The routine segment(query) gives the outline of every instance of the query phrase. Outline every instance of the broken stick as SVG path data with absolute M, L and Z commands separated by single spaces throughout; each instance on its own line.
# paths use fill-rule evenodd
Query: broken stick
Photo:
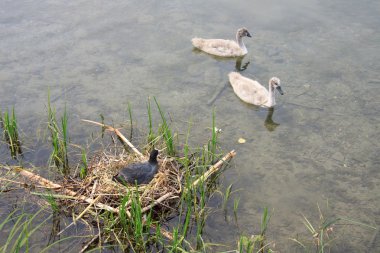
M 194 187 L 198 185 L 201 181 L 204 181 L 214 173 L 217 172 L 224 163 L 234 157 L 236 154 L 235 150 L 233 150 L 228 153 L 220 160 L 212 166 L 201 176 L 196 180 L 193 182 L 192 186 Z

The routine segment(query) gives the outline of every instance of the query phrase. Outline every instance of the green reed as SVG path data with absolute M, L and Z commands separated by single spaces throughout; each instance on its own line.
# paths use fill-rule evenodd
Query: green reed
M 334 234 L 334 226 L 339 225 L 358 225 L 363 227 L 372 229 L 376 230 L 376 227 L 360 222 L 354 220 L 350 218 L 343 217 L 339 217 L 331 216 L 326 218 L 322 212 L 318 204 L 319 221 L 313 222 L 304 215 L 302 213 L 302 222 L 309 232 L 310 236 L 305 240 L 301 241 L 301 239 L 291 238 L 291 240 L 295 242 L 303 248 L 304 252 L 316 252 L 320 253 L 329 252 L 329 248 L 332 243 L 335 239 Z M 347 222 L 344 224 L 340 224 L 341 221 Z M 318 223 L 315 225 L 312 223 Z
M 133 133 L 133 124 L 132 109 L 130 104 L 128 101 L 127 106 L 129 116 L 130 124 L 130 139 L 132 139 Z
M 104 134 L 106 129 L 104 120 L 105 120 L 104 116 L 105 115 L 101 114 L 99 115 L 101 119 L 102 129 L 101 134 L 101 138 L 104 138 Z
M 87 176 L 88 168 L 87 155 L 85 149 L 82 148 L 81 163 L 82 161 L 80 168 L 80 177 L 83 179 Z
M 10 252 L 29 252 L 31 246 L 29 241 L 33 234 L 45 224 L 51 217 L 44 219 L 38 225 L 34 224 L 37 218 L 41 213 L 45 209 L 40 209 L 32 215 L 21 212 L 21 214 L 18 214 L 18 210 L 11 212 L 4 220 L 0 225 L 0 231 L 4 231 L 4 235 L 2 235 L 6 237 L 5 243 L 0 247 L 0 251 L 5 253 Z M 6 227 L 11 229 L 5 229 Z
M 199 202 L 196 209 L 196 216 L 195 214 L 196 222 L 196 229 L 197 249 L 199 249 L 203 244 L 203 240 L 202 238 L 203 230 L 206 220 L 206 185 L 205 183 L 202 179 L 198 188 L 199 194 Z
M 57 168 L 61 169 L 61 171 L 65 174 L 69 173 L 68 154 L 68 117 L 67 113 L 66 106 L 65 107 L 63 115 L 61 118 L 61 128 L 59 125 L 57 120 L 55 108 L 52 108 L 50 101 L 50 92 L 48 92 L 48 128 L 50 131 L 51 137 L 51 141 L 53 149 L 49 159 L 53 160 Z
M 21 144 L 19 138 L 17 123 L 17 120 L 14 107 L 12 107 L 12 111 L 10 116 L 8 110 L 4 112 L 4 115 L 1 111 L 0 116 L 0 124 L 3 129 L 3 133 L 6 141 L 8 142 L 12 157 L 15 158 L 17 154 L 21 154 Z
M 179 160 L 183 166 L 184 174 L 184 189 L 181 196 L 180 207 L 179 224 L 183 224 L 182 227 L 181 233 L 183 237 L 186 237 L 191 222 L 192 212 L 193 212 L 192 195 L 193 192 L 191 188 L 191 172 L 189 168 L 191 162 L 190 157 L 190 151 L 188 142 L 189 140 L 191 125 L 191 121 L 190 121 L 187 132 L 185 143 L 183 149 L 183 157 Z M 182 223 L 182 213 L 186 210 L 184 221 Z
M 174 227 L 173 230 L 173 240 L 172 240 L 170 248 L 171 248 L 169 252 L 178 252 L 178 249 L 180 244 L 180 240 L 179 235 L 178 228 Z
M 162 121 L 161 132 L 162 130 L 163 137 L 166 144 L 167 152 L 168 155 L 173 156 L 176 154 L 173 140 L 173 135 L 171 130 L 168 124 L 163 111 L 160 106 L 155 97 L 154 98 L 155 102 L 159 111 Z
M 268 209 L 269 208 L 265 207 L 263 213 L 261 221 L 260 234 L 260 235 L 264 237 L 266 233 L 271 216 L 268 211 Z
M 253 252 L 255 249 L 255 241 L 253 237 L 241 236 L 240 236 L 238 244 L 238 252 L 241 253 L 253 253 Z
M 148 144 L 153 144 L 153 142 L 156 137 L 153 130 L 152 115 L 151 106 L 150 97 L 148 97 L 147 108 L 148 116 L 148 120 L 149 130 L 147 140 Z
M 60 209 L 58 202 L 57 203 L 55 196 L 54 198 L 53 194 L 49 193 L 46 195 L 44 195 L 45 200 L 50 204 L 52 211 L 57 213 L 58 211 L 59 213 Z
M 144 251 L 147 247 L 147 243 L 154 238 L 153 234 L 150 234 L 150 228 L 153 221 L 152 217 L 151 212 L 146 214 L 142 212 L 142 204 L 140 201 L 140 196 L 138 192 L 138 187 L 137 189 L 132 190 L 126 195 L 123 198 L 120 205 L 120 211 L 119 215 L 120 223 L 121 227 L 118 224 L 118 222 L 112 221 L 113 216 L 108 222 L 112 223 L 109 229 L 111 231 L 120 231 L 116 232 L 123 238 L 125 238 L 132 243 L 131 247 L 136 251 L 140 252 Z M 128 210 L 126 208 L 127 204 L 130 206 L 129 213 L 130 211 L 130 218 L 127 214 Z M 162 238 L 160 237 L 155 237 L 156 240 Z M 121 228 L 121 230 L 117 229 Z M 157 230 L 156 233 L 157 236 Z
M 239 239 L 238 246 L 238 252 L 241 253 L 245 252 L 250 253 L 256 252 L 259 253 L 273 253 L 272 249 L 269 248 L 270 244 L 271 243 L 267 243 L 266 234 L 271 216 L 268 211 L 268 207 L 265 207 L 261 218 L 260 233 L 261 234 L 249 236 L 241 235 Z
M 212 137 L 209 143 L 209 148 L 208 150 L 210 154 L 210 157 L 211 163 L 214 163 L 216 157 L 217 141 L 217 129 L 215 123 L 215 108 L 213 109 L 212 118 Z
M 234 198 L 233 212 L 234 214 L 235 220 L 237 220 L 237 212 L 240 200 L 239 196 L 238 198 Z
M 232 184 L 230 184 L 227 188 L 224 195 L 223 200 L 222 209 L 226 210 L 228 200 L 230 199 L 232 187 Z

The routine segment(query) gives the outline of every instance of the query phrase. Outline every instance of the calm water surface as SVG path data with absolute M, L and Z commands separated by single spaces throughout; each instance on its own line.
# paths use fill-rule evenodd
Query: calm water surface
M 232 214 L 217 212 L 209 218 L 205 231 L 205 240 L 234 246 L 240 233 L 250 235 L 258 232 L 263 206 L 274 210 L 268 234 L 280 252 L 294 252 L 293 243 L 288 239 L 306 231 L 301 219 L 303 213 L 312 220 L 318 221 L 318 203 L 326 214 L 336 214 L 374 225 L 380 223 L 380 144 L 380 111 L 380 2 L 376 0 L 356 1 L 352 0 L 310 1 L 295 0 L 245 1 L 47 1 L 0 1 L 0 108 L 15 106 L 20 126 L 26 136 L 24 142 L 30 149 L 26 154 L 26 161 L 45 166 L 49 150 L 38 150 L 37 140 L 46 119 L 47 90 L 49 86 L 54 105 L 61 111 L 66 102 L 70 116 L 71 139 L 76 143 L 85 141 L 92 129 L 80 122 L 80 118 L 99 119 L 99 113 L 106 115 L 106 120 L 120 123 L 128 120 L 126 105 L 130 102 L 137 125 L 144 127 L 147 121 L 146 102 L 148 96 L 155 96 L 166 111 L 170 113 L 180 133 L 186 133 L 188 120 L 193 122 L 192 139 L 193 144 L 203 143 L 209 136 L 212 108 L 216 110 L 218 127 L 222 129 L 220 144 L 225 151 L 236 149 L 238 154 L 231 167 L 222 175 L 222 188 L 233 183 L 234 197 L 240 197 L 238 225 L 233 221 Z M 268 110 L 245 104 L 238 99 L 228 83 L 227 74 L 235 69 L 236 61 L 218 59 L 193 50 L 190 41 L 193 36 L 233 38 L 237 28 L 246 26 L 254 38 L 245 40 L 249 53 L 243 60 L 243 64 L 250 62 L 243 74 L 266 85 L 270 77 L 276 76 L 281 79 L 285 95 L 277 98 L 277 104 L 271 119 Z M 374 231 L 355 226 L 340 226 L 335 229 L 339 235 L 333 252 L 365 252 L 371 243 L 371 252 L 380 251 L 380 239 L 372 239 Z M 0 214 L 7 214 L 8 196 L 2 195 Z M 1 161 L 9 160 L 9 152 L 3 143 L 0 149 Z M 248 141 L 244 144 L 238 144 L 237 140 L 242 137 Z M 212 199 L 210 204 L 216 206 L 220 202 Z

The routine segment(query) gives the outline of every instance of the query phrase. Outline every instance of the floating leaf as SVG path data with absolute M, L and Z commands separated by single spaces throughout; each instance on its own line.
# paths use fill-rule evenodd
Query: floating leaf
M 243 138 L 239 138 L 238 141 L 238 143 L 242 144 L 246 142 L 247 141 Z

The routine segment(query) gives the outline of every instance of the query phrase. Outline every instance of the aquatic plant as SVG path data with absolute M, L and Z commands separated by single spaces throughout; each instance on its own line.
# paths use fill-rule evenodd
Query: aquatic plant
M 245 252 L 250 253 L 256 252 L 259 253 L 270 253 L 274 252 L 270 247 L 271 243 L 267 243 L 266 233 L 269 223 L 271 215 L 269 215 L 268 209 L 269 208 L 265 207 L 262 214 L 260 230 L 260 234 L 256 235 L 247 236 L 243 235 L 240 236 L 238 243 L 238 252 L 241 253 Z
M 225 211 L 226 209 L 228 200 L 230 199 L 232 187 L 232 184 L 230 184 L 227 188 L 224 194 L 222 207 Z
M 209 146 L 208 151 L 210 155 L 210 158 L 211 162 L 209 163 L 214 163 L 216 157 L 217 141 L 217 131 L 218 131 L 215 124 L 215 108 L 213 109 L 212 118 L 212 136 L 210 141 L 209 142 Z
M 167 152 L 168 155 L 173 156 L 176 154 L 175 149 L 173 141 L 173 135 L 171 130 L 167 122 L 165 115 L 158 102 L 156 98 L 154 97 L 155 102 L 159 111 L 162 121 L 161 130 L 164 140 L 166 144 Z
M 21 154 L 21 144 L 19 138 L 17 123 L 17 120 L 14 107 L 12 107 L 12 111 L 11 116 L 8 111 L 8 110 L 4 112 L 4 115 L 1 111 L 0 116 L 0 125 L 3 129 L 3 134 L 5 139 L 9 146 L 9 148 L 11 152 L 12 157 L 14 158 L 18 155 L 16 154 Z
M 45 210 L 42 208 L 36 212 L 32 215 L 16 209 L 8 215 L 0 225 L 0 231 L 10 231 L 4 234 L 6 237 L 5 243 L 0 246 L 0 252 L 8 253 L 9 252 L 29 252 L 31 248 L 29 241 L 33 234 L 38 230 L 48 221 L 50 217 L 42 220 L 39 224 L 33 224 L 37 217 Z M 5 230 L 5 226 L 9 228 L 9 230 Z
M 133 135 L 133 122 L 132 113 L 132 109 L 130 104 L 128 101 L 127 106 L 129 116 L 130 124 L 130 137 L 128 138 L 132 139 Z
M 233 213 L 234 213 L 235 221 L 237 218 L 237 212 L 240 200 L 239 196 L 238 198 L 234 198 Z
M 88 170 L 87 155 L 85 149 L 82 148 L 82 154 L 81 159 L 82 157 L 82 163 L 80 167 L 80 176 L 83 180 L 87 175 Z
M 156 137 L 153 130 L 152 114 L 151 107 L 150 97 L 148 97 L 147 105 L 148 121 L 148 130 L 147 143 L 151 145 L 152 146 L 154 145 L 154 141 L 156 138 Z
M 303 214 L 302 215 L 302 221 L 304 225 L 310 233 L 310 237 L 305 239 L 293 238 L 290 239 L 295 242 L 306 252 L 314 252 L 323 253 L 331 247 L 333 241 L 335 240 L 334 235 L 334 227 L 338 225 L 357 225 L 376 230 L 376 228 L 370 225 L 359 222 L 349 218 L 343 217 L 334 217 L 336 216 L 326 217 L 324 216 L 319 205 L 318 204 L 319 220 L 316 225 L 312 225 L 314 223 Z M 341 221 L 349 222 L 345 224 L 340 224 Z
M 51 136 L 51 141 L 53 149 L 49 160 L 53 160 L 57 168 L 59 168 L 63 174 L 67 174 L 69 172 L 68 151 L 68 118 L 67 114 L 66 105 L 65 107 L 63 115 L 61 118 L 61 129 L 59 126 L 58 122 L 56 118 L 56 109 L 51 107 L 50 100 L 50 92 L 48 92 L 48 102 L 47 106 L 48 112 L 48 128 L 50 132 Z

